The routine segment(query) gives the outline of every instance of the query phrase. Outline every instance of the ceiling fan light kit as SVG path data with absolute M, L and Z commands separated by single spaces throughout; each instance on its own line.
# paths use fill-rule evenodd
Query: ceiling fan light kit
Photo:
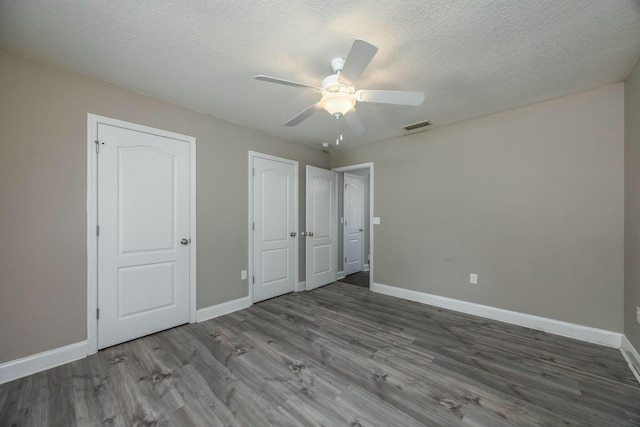
M 355 107 L 356 101 L 354 95 L 346 93 L 336 92 L 329 92 L 324 94 L 321 100 L 322 108 L 332 115 L 340 114 L 344 115 Z
M 286 126 L 295 126 L 317 111 L 323 109 L 338 119 L 343 116 L 355 134 L 361 134 L 366 132 L 366 126 L 358 114 L 355 107 L 358 102 L 371 102 L 400 105 L 419 106 L 424 102 L 424 92 L 373 90 L 355 90 L 355 83 L 377 52 L 378 48 L 364 40 L 356 39 L 353 44 L 349 53 L 346 58 L 336 58 L 331 61 L 332 68 L 335 73 L 324 78 L 321 87 L 262 75 L 255 76 L 257 80 L 296 87 L 310 88 L 322 94 L 320 101 L 306 109 L 285 123 Z M 339 144 L 340 139 L 336 138 L 336 144 Z

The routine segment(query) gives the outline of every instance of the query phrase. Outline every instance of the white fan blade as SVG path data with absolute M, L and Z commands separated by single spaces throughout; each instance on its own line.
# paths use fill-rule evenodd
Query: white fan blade
M 339 80 L 349 85 L 354 85 L 364 70 L 378 51 L 377 47 L 363 40 L 356 39 L 353 44 L 340 73 Z
M 343 116 L 351 128 L 354 134 L 361 134 L 365 133 L 367 129 L 362 119 L 359 115 L 355 109 L 353 109 Z
M 300 113 L 285 123 L 285 126 L 295 126 L 310 116 L 314 113 L 322 109 L 321 102 L 318 102 Z
M 424 92 L 399 91 L 377 90 L 360 90 L 355 93 L 355 96 L 358 101 L 365 102 L 381 103 L 402 105 L 415 106 L 423 105 L 425 96 Z
M 318 90 L 323 90 L 319 87 L 315 86 L 297 82 L 263 75 L 259 75 L 255 76 L 256 81 L 257 80 L 268 82 L 285 85 L 296 87 L 306 87 Z

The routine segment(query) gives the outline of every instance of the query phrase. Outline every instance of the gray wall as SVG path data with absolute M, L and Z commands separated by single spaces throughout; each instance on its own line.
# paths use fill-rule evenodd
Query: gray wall
M 374 282 L 619 332 L 623 331 L 623 241 L 624 179 L 623 175 L 624 127 L 624 85 L 620 83 L 586 92 L 357 148 L 332 153 L 332 167 L 369 162 L 375 162 L 375 203 L 373 215 L 381 217 L 381 225 L 375 226 Z M 479 285 L 469 285 L 469 273 L 479 273 Z
M 638 62 L 625 83 L 625 258 L 624 317 L 624 332 L 626 336 L 636 349 L 640 350 L 640 326 L 636 321 L 636 307 L 640 305 L 640 62 Z
M 247 201 L 248 177 L 248 149 L 300 161 L 300 180 L 304 183 L 305 164 L 329 168 L 329 155 L 320 151 L 153 99 L 98 81 L 21 58 L 6 51 L 0 50 L 0 198 L 0 227 L 3 243 L 0 247 L 0 363 L 80 341 L 86 340 L 86 263 L 86 175 L 87 113 L 93 113 L 194 136 L 197 140 L 198 287 L 197 306 L 202 308 L 248 295 L 248 281 L 240 281 L 240 271 L 248 267 Z M 304 229 L 304 185 L 300 184 L 300 230 Z M 304 279 L 304 255 L 300 259 L 300 277 Z

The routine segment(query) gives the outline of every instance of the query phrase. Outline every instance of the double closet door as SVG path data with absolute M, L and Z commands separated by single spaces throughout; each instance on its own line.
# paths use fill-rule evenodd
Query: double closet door
M 304 228 L 298 226 L 298 162 L 258 153 L 250 153 L 251 181 L 251 204 L 250 208 L 252 271 L 251 283 L 254 303 L 298 290 L 318 288 L 335 280 L 337 269 L 337 219 L 336 174 L 331 171 L 311 166 L 306 166 L 306 224 Z M 303 283 L 298 282 L 299 247 L 304 247 L 306 277 Z

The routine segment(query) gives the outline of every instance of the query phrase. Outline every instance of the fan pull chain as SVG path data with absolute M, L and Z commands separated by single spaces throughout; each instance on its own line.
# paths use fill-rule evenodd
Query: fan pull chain
M 340 124 L 339 120 L 341 115 L 338 112 L 335 116 L 337 120 L 336 125 L 336 146 L 340 144 L 340 140 L 341 142 L 343 139 L 343 137 L 339 130 L 339 126 Z

